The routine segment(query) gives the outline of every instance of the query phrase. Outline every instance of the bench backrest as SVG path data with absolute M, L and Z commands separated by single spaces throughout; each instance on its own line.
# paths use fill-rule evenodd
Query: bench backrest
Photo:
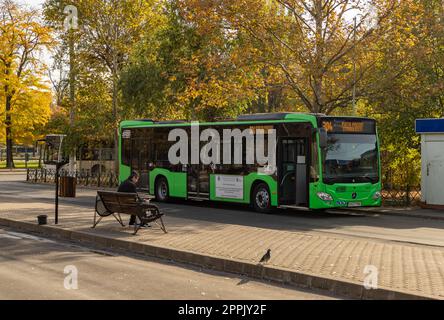
M 112 213 L 120 213 L 131 214 L 135 215 L 139 214 L 140 208 L 138 201 L 138 197 L 136 193 L 127 193 L 107 191 L 98 191 L 98 194 L 107 210 Z

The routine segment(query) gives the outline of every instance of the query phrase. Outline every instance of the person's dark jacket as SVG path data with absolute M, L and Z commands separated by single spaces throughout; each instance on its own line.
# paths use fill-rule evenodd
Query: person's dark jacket
M 129 179 L 128 179 L 124 181 L 119 185 L 117 192 L 130 193 L 135 193 L 137 194 L 137 188 L 135 183 L 134 183 Z M 129 224 L 132 225 L 136 222 L 136 217 L 135 215 L 131 215 L 130 219 Z M 139 200 L 140 202 L 140 198 L 137 196 L 137 197 Z
M 118 188 L 117 192 L 132 193 L 137 193 L 137 189 L 136 184 L 131 181 L 132 180 L 126 179 L 128 180 L 123 181 Z

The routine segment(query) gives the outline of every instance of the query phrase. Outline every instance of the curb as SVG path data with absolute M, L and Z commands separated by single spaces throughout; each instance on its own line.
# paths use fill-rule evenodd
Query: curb
M 272 266 L 264 266 L 233 259 L 228 259 L 148 244 L 140 243 L 100 236 L 85 232 L 67 230 L 50 226 L 42 226 L 32 223 L 0 218 L 0 225 L 11 228 L 39 234 L 48 237 L 92 245 L 100 249 L 109 249 L 158 258 L 192 265 L 212 270 L 244 275 L 253 278 L 272 281 L 307 289 L 312 289 L 328 291 L 327 293 L 355 299 L 398 300 L 410 300 L 437 299 L 434 297 L 414 294 L 383 288 L 367 290 L 361 283 L 345 281 L 340 279 L 328 278 Z

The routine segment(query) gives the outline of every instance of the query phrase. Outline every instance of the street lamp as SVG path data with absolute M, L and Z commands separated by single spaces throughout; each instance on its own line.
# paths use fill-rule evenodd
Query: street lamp
M 55 194 L 55 224 L 58 225 L 58 215 L 59 181 L 59 173 L 61 168 L 69 162 L 65 154 L 63 147 L 63 141 L 66 135 L 53 134 L 51 135 L 47 135 L 44 140 L 45 142 L 43 154 L 44 153 L 43 158 L 46 165 L 56 165 L 55 182 L 56 187 Z
M 75 32 L 78 28 L 78 10 L 76 6 L 72 5 L 67 5 L 64 9 L 65 18 L 64 21 L 64 28 L 67 33 L 68 37 L 69 51 L 69 81 L 70 103 L 70 109 L 69 120 L 70 127 L 73 127 L 75 122 L 76 98 L 75 99 L 76 83 L 76 71 L 75 48 Z M 69 161 L 69 175 L 73 175 L 76 170 L 76 155 L 75 151 L 70 154 Z

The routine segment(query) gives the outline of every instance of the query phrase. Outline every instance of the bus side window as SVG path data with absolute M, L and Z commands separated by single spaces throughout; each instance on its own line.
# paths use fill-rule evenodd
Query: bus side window
M 122 164 L 128 166 L 130 166 L 131 156 L 131 139 L 123 139 L 122 137 L 122 148 L 121 152 L 122 152 L 121 156 Z

